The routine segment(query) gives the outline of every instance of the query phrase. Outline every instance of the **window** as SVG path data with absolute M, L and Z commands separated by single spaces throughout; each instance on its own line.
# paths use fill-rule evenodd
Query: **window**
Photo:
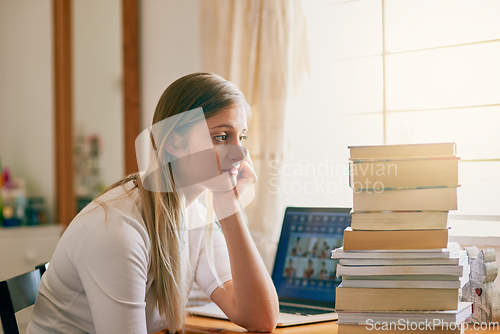
M 321 1 L 302 1 L 308 24 L 308 32 L 311 49 L 312 71 L 310 80 L 304 83 L 299 93 L 290 100 L 286 123 L 286 156 L 282 170 L 283 180 L 271 188 L 283 192 L 285 205 L 310 206 L 352 206 L 352 192 L 348 186 L 348 145 L 400 144 L 456 141 L 458 155 L 461 159 L 459 170 L 458 211 L 450 212 L 450 218 L 454 216 L 469 217 L 455 224 L 451 219 L 453 235 L 500 236 L 500 228 L 479 228 L 472 231 L 470 221 L 497 221 L 487 226 L 500 226 L 500 196 L 496 193 L 500 187 L 500 45 L 500 0 L 325 0 Z

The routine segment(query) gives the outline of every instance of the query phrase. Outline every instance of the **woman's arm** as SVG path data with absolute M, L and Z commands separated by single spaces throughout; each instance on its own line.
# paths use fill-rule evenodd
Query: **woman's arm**
M 257 180 L 249 153 L 240 165 L 236 188 L 228 192 L 214 192 L 214 209 L 220 223 L 226 242 L 229 255 L 232 279 L 225 284 L 226 289 L 218 288 L 212 293 L 211 298 L 233 322 L 251 331 L 257 331 L 272 332 L 276 326 L 279 310 L 279 305 L 276 290 L 245 223 L 241 210 L 240 204 L 237 198 L 248 190 Z
M 232 280 L 225 283 L 226 290 L 219 287 L 215 289 L 211 296 L 212 300 L 221 308 L 231 321 L 251 331 L 257 331 L 272 332 L 276 326 L 279 309 L 278 298 L 274 285 L 245 224 L 241 213 L 239 212 L 219 221 L 227 244 L 231 268 Z

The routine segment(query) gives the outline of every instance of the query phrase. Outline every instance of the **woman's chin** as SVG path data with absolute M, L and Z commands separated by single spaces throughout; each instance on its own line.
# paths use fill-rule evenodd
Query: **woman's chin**
M 204 182 L 203 181 L 203 186 L 207 189 L 213 192 L 228 192 L 234 189 L 237 182 L 237 175 L 229 175 L 228 173 L 224 173 L 220 175 Z

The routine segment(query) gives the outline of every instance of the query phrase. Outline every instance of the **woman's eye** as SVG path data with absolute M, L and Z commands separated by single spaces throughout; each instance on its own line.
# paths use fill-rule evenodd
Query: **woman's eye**
M 217 136 L 215 136 L 212 138 L 218 141 L 225 141 L 227 139 L 227 135 L 221 135 Z
M 228 136 L 229 135 L 226 134 L 222 135 L 214 136 L 213 139 L 217 141 L 223 142 L 228 140 Z M 243 136 L 245 135 L 239 137 L 239 141 L 242 142 L 242 141 L 247 139 L 247 136 Z

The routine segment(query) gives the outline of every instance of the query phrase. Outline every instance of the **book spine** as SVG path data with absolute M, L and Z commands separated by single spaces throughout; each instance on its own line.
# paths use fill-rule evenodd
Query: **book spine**
M 377 161 L 369 162 L 361 161 L 352 163 L 352 188 L 357 191 L 401 188 L 434 187 L 454 187 L 458 186 L 458 158 L 454 157 L 453 159 L 445 159 L 427 158 L 423 160 L 413 160 L 409 159 L 403 160 L 387 159 L 384 161 Z
M 342 285 L 344 287 L 349 288 L 406 288 L 447 289 L 457 289 L 461 287 L 461 281 L 436 281 L 428 280 L 424 281 L 420 280 L 401 280 L 403 281 L 395 280 L 343 280 Z
M 420 210 L 433 211 L 448 211 L 457 209 L 457 187 L 451 187 L 449 188 L 429 188 L 415 189 L 393 190 L 385 190 L 381 192 L 369 191 L 353 191 L 353 212 L 359 212 L 384 211 L 416 211 Z
M 362 266 L 345 266 L 338 264 L 337 267 L 337 276 L 350 275 L 366 275 L 368 276 L 373 275 L 373 276 L 384 275 L 453 275 L 461 277 L 464 272 L 464 267 L 460 266 L 442 266 L 438 265 L 430 266 Z
M 347 311 L 377 311 L 381 310 L 390 311 L 422 311 L 445 310 L 456 310 L 458 307 L 458 289 L 399 289 L 389 288 L 383 289 L 361 288 L 351 288 L 337 287 L 336 292 L 336 309 Z
M 438 230 L 426 230 L 404 231 L 354 231 L 345 229 L 344 234 L 344 251 L 357 250 L 370 250 L 413 249 L 427 249 L 446 248 L 448 239 L 448 229 Z

